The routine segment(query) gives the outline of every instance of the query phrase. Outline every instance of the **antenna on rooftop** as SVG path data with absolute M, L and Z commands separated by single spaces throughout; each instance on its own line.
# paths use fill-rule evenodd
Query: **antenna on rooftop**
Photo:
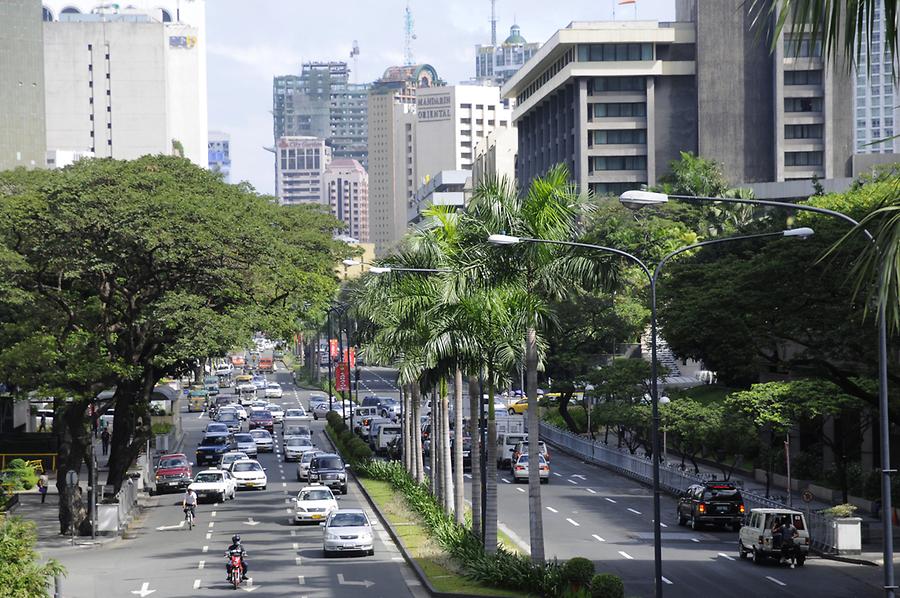
M 496 6 L 496 0 L 491 0 L 491 45 L 496 47 L 497 43 L 497 29 Z
M 412 41 L 416 39 L 416 36 L 414 32 L 414 22 L 409 2 L 408 0 L 405 10 L 404 23 L 405 44 L 404 42 L 404 64 L 408 66 L 414 64 L 414 60 L 412 46 Z
M 354 63 L 353 74 L 354 72 L 354 83 L 358 83 L 358 73 L 357 75 L 358 67 L 358 57 L 360 53 L 360 49 L 357 40 L 354 39 L 352 49 L 350 53 L 350 58 L 352 58 Z

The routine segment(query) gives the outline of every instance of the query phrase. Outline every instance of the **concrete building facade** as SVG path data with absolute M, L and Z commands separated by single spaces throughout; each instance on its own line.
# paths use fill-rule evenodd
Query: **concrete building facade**
M 36 0 L 10 0 L 0 3 L 0 22 L 2 26 L 0 33 L 0 111 L 4 115 L 0 120 L 0 171 L 22 166 L 28 168 L 41 167 L 45 165 L 46 144 L 44 94 L 43 29 L 41 19 L 41 3 Z
M 578 186 L 604 195 L 655 184 L 683 150 L 719 161 L 733 182 L 779 181 L 814 177 L 833 178 L 848 173 L 852 147 L 849 95 L 840 93 L 842 65 L 824 67 L 819 46 L 780 42 L 773 56 L 749 26 L 750 20 L 739 1 L 679 0 L 676 4 L 677 22 L 575 22 L 557 32 L 503 88 L 504 97 L 516 100 L 513 120 L 519 130 L 517 178 L 521 186 L 559 162 L 567 165 Z
M 325 204 L 325 196 L 323 192 L 323 176 L 327 167 L 331 160 L 330 148 L 326 146 L 324 139 L 319 137 L 286 136 L 277 140 L 275 148 L 276 152 L 276 193 L 280 205 L 295 205 L 303 203 L 312 203 Z
M 856 71 L 854 108 L 855 118 L 855 149 L 857 153 L 900 153 L 900 139 L 892 139 L 896 129 L 894 124 L 900 110 L 896 99 L 900 94 L 899 82 L 893 80 L 893 65 L 889 49 L 883 0 L 878 0 L 873 15 L 874 28 L 870 39 L 863 38 L 859 65 Z M 869 63 L 867 68 L 866 63 L 867 58 Z
M 440 206 L 457 210 L 463 209 L 467 203 L 467 199 L 472 187 L 472 172 L 468 170 L 442 170 L 429 177 L 426 183 L 419 187 L 415 195 L 415 201 L 408 211 L 408 218 L 409 224 L 417 224 L 424 221 L 423 213 L 432 206 Z
M 345 233 L 361 242 L 369 242 L 369 234 L 368 211 L 369 205 L 369 183 L 368 174 L 358 161 L 348 158 L 334 158 L 326 169 L 323 178 L 323 190 L 332 214 L 336 219 L 344 223 L 346 227 Z
M 509 127 L 491 131 L 476 144 L 472 173 L 472 185 L 476 186 L 483 181 L 491 179 L 500 180 L 505 179 L 514 187 L 516 183 L 516 163 L 518 147 L 518 133 L 516 128 Z
M 540 48 L 540 43 L 528 43 L 521 34 L 521 28 L 515 24 L 510 27 L 510 35 L 500 44 L 476 45 L 475 79 L 482 84 L 501 86 L 510 79 Z
M 208 167 L 212 171 L 221 173 L 225 182 L 230 182 L 231 157 L 230 156 L 230 135 L 226 133 L 217 131 L 210 131 L 208 145 Z

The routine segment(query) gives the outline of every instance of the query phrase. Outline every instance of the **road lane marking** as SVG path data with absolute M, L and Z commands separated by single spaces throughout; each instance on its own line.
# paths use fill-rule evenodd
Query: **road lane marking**
M 290 535 L 293 537 L 297 536 L 296 535 L 296 530 L 290 530 Z
M 573 474 L 569 477 L 575 477 L 580 479 L 583 481 L 587 480 L 586 479 L 584 475 L 577 474 Z
M 577 527 L 581 525 L 569 517 L 568 519 L 567 517 L 566 521 L 573 525 Z
M 509 484 L 510 482 L 509 480 L 505 478 L 501 478 L 503 482 Z
M 633 560 L 634 557 L 631 556 L 627 553 L 623 551 L 618 551 L 618 553 L 626 559 L 631 560 Z
M 295 562 L 297 566 L 301 566 L 301 557 L 297 556 L 299 557 L 295 557 Z
M 558 513 L 558 511 L 552 507 L 547 506 L 546 509 L 554 513 Z
M 766 580 L 767 579 L 778 585 L 783 587 L 787 585 L 786 583 L 782 582 L 779 580 L 770 576 L 766 576 Z
M 605 540 L 601 537 L 598 535 L 594 534 L 591 536 L 597 540 L 597 541 L 601 542 L 605 542 Z
M 287 487 L 287 486 L 286 482 L 284 482 L 282 483 L 283 487 Z
M 208 545 L 204 545 L 202 549 L 202 553 L 207 553 L 209 548 Z
M 660 526 L 667 529 L 668 525 L 662 522 L 660 522 Z
M 295 550 L 295 551 L 299 550 L 299 544 L 297 543 L 293 543 L 292 546 L 293 550 Z
M 523 493 L 526 491 L 523 488 L 519 487 L 517 487 L 516 490 Z
M 292 514 L 292 509 L 288 508 L 286 508 L 286 512 L 290 514 L 291 512 Z
M 305 583 L 305 577 L 302 575 L 298 575 L 298 581 L 300 585 L 304 585 Z
M 193 589 L 199 589 L 201 584 L 201 579 L 195 579 L 193 583 Z
M 468 479 L 472 479 L 472 475 L 470 474 L 464 474 L 464 477 Z
M 700 543 L 700 540 L 697 538 L 691 538 L 691 541 L 696 543 Z
M 618 502 L 610 498 L 606 497 L 604 497 L 608 502 L 616 504 L 614 503 Z
M 214 522 L 209 522 L 208 524 L 208 528 L 211 529 L 214 527 Z
M 553 476 L 554 475 L 558 477 L 562 477 L 562 475 L 556 472 L 553 472 Z
M 642 515 L 642 513 L 632 508 L 627 508 L 627 510 L 633 513 L 638 515 Z
M 198 569 L 200 570 L 204 569 L 205 565 L 205 560 L 200 560 L 198 564 Z
M 729 555 L 720 552 L 718 555 L 719 556 L 731 561 L 734 561 L 735 559 Z
M 211 533 L 207 533 L 206 535 L 206 539 L 208 540 L 211 539 L 212 534 Z
M 596 491 L 590 488 L 587 488 L 586 490 L 591 493 L 594 494 L 596 494 Z
M 663 576 L 661 576 L 662 581 L 669 585 L 673 585 L 673 582 Z
M 211 513 L 211 517 L 216 517 L 217 513 L 217 511 L 212 511 Z
M 570 484 L 578 485 L 578 482 L 575 481 L 570 479 L 567 479 L 567 482 L 572 483 Z

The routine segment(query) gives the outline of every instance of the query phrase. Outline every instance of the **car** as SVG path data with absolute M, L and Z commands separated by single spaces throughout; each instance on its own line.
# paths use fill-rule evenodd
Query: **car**
M 236 411 L 227 411 L 223 413 L 220 411 L 217 423 L 227 425 L 227 432 L 235 433 L 241 431 L 242 427 L 242 422 Z
M 257 460 L 246 459 L 233 462 L 230 467 L 229 471 L 234 478 L 239 489 L 246 488 L 250 489 L 257 488 L 265 490 L 267 486 L 267 477 L 264 469 Z
M 265 410 L 260 410 L 258 411 L 252 411 L 249 416 L 248 421 L 249 429 L 251 430 L 259 428 L 263 428 L 271 432 L 274 432 L 274 419 L 269 411 Z
M 528 398 L 524 398 L 515 401 L 509 404 L 507 411 L 509 415 L 522 415 L 527 413 L 528 405 Z
M 347 494 L 347 480 L 346 467 L 342 459 L 339 455 L 332 453 L 324 453 L 313 458 L 310 464 L 308 472 L 308 478 L 310 482 L 318 482 L 333 489 L 338 488 L 342 494 Z
M 511 462 L 515 462 L 521 454 L 528 454 L 528 441 L 519 441 L 515 446 L 512 453 Z M 548 464 L 551 460 L 549 451 L 544 441 L 539 441 L 539 452 Z
M 283 448 L 285 461 L 292 461 L 299 460 L 303 453 L 315 450 L 316 447 L 308 437 L 298 436 L 291 436 L 285 439 Z
M 236 444 L 231 434 L 206 434 L 197 446 L 196 453 L 196 462 L 198 466 L 209 464 L 217 465 L 224 454 L 237 448 Z
M 245 383 L 240 385 L 237 389 L 240 403 L 245 406 L 250 404 L 256 398 L 256 387 L 251 383 Z
M 296 475 L 298 481 L 309 481 L 309 477 L 308 474 L 311 461 L 315 457 L 325 453 L 322 451 L 314 450 L 303 453 L 298 461 L 297 466 Z
M 734 483 L 718 481 L 710 481 L 703 483 L 691 485 L 678 499 L 677 507 L 677 520 L 679 525 L 688 524 L 694 531 L 703 525 L 710 524 L 737 529 L 743 519 L 745 512 L 745 507 L 740 489 Z
M 512 456 L 515 446 L 520 442 L 528 442 L 527 434 L 523 433 L 504 433 L 498 434 L 497 445 L 497 463 L 499 469 L 512 464 Z
M 161 493 L 167 490 L 177 489 L 182 489 L 190 485 L 192 481 L 192 471 L 191 464 L 185 455 L 181 453 L 162 455 L 158 460 L 155 472 L 155 492 Z
M 210 422 L 205 429 L 205 434 L 227 434 L 229 431 L 226 423 L 216 422 Z
M 280 385 L 276 382 L 269 382 L 265 387 L 264 396 L 267 398 L 282 398 L 283 394 L 283 391 Z
M 319 523 L 323 528 L 323 555 L 328 557 L 337 552 L 363 552 L 371 556 L 374 552 L 374 542 L 372 525 L 364 511 L 360 509 L 339 509 L 332 512 L 324 523 Z
M 250 458 L 248 454 L 242 451 L 232 451 L 223 455 L 218 467 L 216 468 L 226 470 L 230 469 L 230 465 L 234 462 L 240 460 L 245 460 Z
M 301 407 L 295 408 L 289 408 L 284 411 L 282 417 L 282 424 L 284 418 L 291 417 L 307 417 L 306 410 Z M 274 418 L 274 412 L 273 415 Z
M 512 468 L 512 473 L 514 482 L 518 482 L 522 480 L 528 482 L 529 470 L 529 458 L 527 453 L 519 456 Z M 539 478 L 541 483 L 549 483 L 549 479 L 550 473 L 549 466 L 541 454 L 539 462 Z
M 234 435 L 235 443 L 236 441 L 237 450 L 245 453 L 249 456 L 257 456 L 258 451 L 256 443 L 251 434 L 247 433 L 239 433 Z
M 381 405 L 379 407 L 381 416 L 387 418 L 393 419 L 395 420 L 400 417 L 402 406 L 400 402 L 392 398 L 382 399 Z
M 266 430 L 262 428 L 257 428 L 250 431 L 249 433 L 256 443 L 257 449 L 260 452 L 274 452 L 274 441 L 270 433 Z
M 308 402 L 310 411 L 314 410 L 316 405 L 327 404 L 329 400 L 327 396 L 318 394 L 314 394 L 309 397 Z
M 321 418 L 325 418 L 326 414 L 329 409 L 328 403 L 326 402 L 324 403 L 318 403 L 314 405 L 311 405 L 311 412 L 312 410 L 314 420 L 317 420 Z
M 211 469 L 199 472 L 195 477 L 189 488 L 197 494 L 198 499 L 207 499 L 218 502 L 223 502 L 228 499 L 234 499 L 236 492 L 236 484 L 235 480 L 229 472 L 221 469 Z
M 266 406 L 266 410 L 269 411 L 272 416 L 275 423 L 281 423 L 283 420 L 285 412 L 282 407 L 274 403 L 268 403 Z
M 300 423 L 295 420 L 287 420 L 284 427 L 283 432 L 284 439 L 297 436 L 300 437 L 304 437 L 310 439 L 312 438 L 312 433 L 308 424 L 304 423 Z
M 810 543 L 809 529 L 804 514 L 799 511 L 781 508 L 756 508 L 750 510 L 739 532 L 739 554 L 742 559 L 751 554 L 754 563 L 761 564 L 764 559 L 770 557 L 777 558 L 781 557 L 781 549 L 775 546 L 772 535 L 772 527 L 776 518 L 780 518 L 783 523 L 789 520 L 798 532 L 798 536 L 794 540 L 794 545 L 798 550 L 796 557 L 796 564 L 802 567 L 809 553 Z
M 329 488 L 319 484 L 315 484 L 301 488 L 297 495 L 293 500 L 295 513 L 294 522 L 299 524 L 321 521 L 327 519 L 330 514 L 338 509 L 337 499 Z
M 254 375 L 251 382 L 257 390 L 263 390 L 267 387 L 267 382 L 265 377 L 261 375 Z

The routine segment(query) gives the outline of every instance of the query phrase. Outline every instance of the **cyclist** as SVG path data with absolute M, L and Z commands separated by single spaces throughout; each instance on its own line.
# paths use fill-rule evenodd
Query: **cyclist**
M 192 517 L 196 522 L 197 517 L 196 514 L 196 506 L 198 501 L 197 494 L 192 489 L 188 487 L 183 495 L 182 507 L 186 513 L 190 509 Z

